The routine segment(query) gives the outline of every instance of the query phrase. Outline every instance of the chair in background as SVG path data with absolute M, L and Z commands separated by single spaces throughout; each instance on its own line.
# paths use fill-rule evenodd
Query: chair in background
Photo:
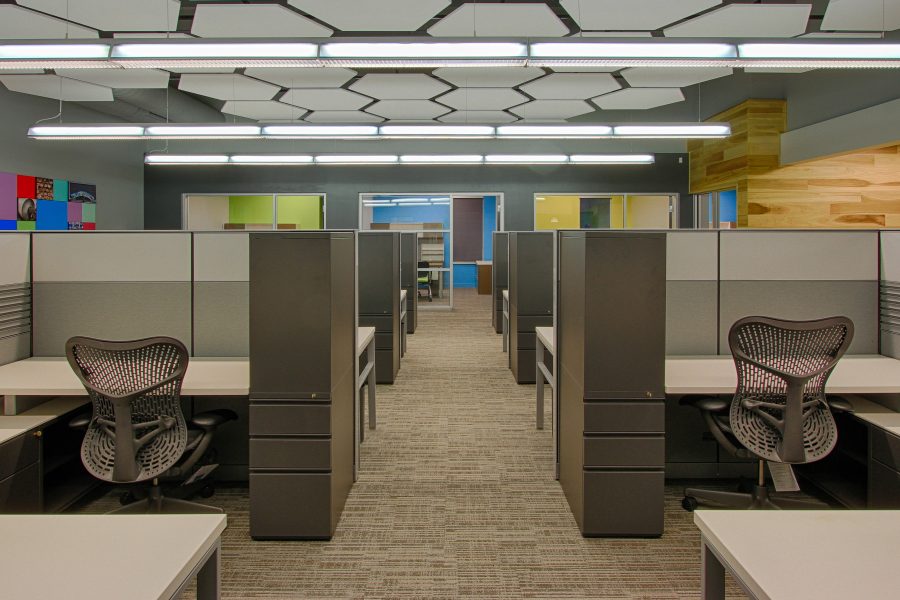
M 429 302 L 433 301 L 432 293 L 429 275 L 427 272 L 423 276 L 420 272 L 417 281 L 417 296 L 426 298 Z M 428 261 L 420 261 L 416 264 L 418 270 L 430 268 Z M 424 296 L 420 293 L 424 290 L 426 292 Z
M 87 391 L 92 403 L 93 413 L 87 425 L 81 451 L 82 461 L 88 472 L 99 479 L 112 483 L 129 484 L 153 481 L 145 501 L 132 503 L 114 512 L 123 513 L 166 512 L 177 513 L 220 512 L 220 509 L 162 495 L 160 478 L 176 479 L 190 474 L 207 452 L 217 427 L 238 417 L 233 411 L 223 410 L 211 411 L 195 415 L 189 425 L 182 414 L 180 393 L 184 376 L 188 366 L 188 351 L 180 341 L 164 336 L 131 341 L 107 341 L 75 336 L 66 342 L 66 358 Z
M 844 316 L 808 321 L 792 321 L 761 317 L 746 317 L 734 323 L 729 332 L 728 340 L 737 371 L 737 389 L 731 401 L 715 397 L 686 397 L 681 401 L 700 410 L 711 433 L 722 447 L 734 457 L 758 459 L 758 474 L 756 482 L 749 493 L 691 488 L 685 490 L 683 507 L 691 511 L 701 502 L 706 501 L 733 508 L 821 508 L 823 504 L 815 500 L 772 494 L 766 486 L 765 463 L 804 464 L 822 459 L 830 453 L 837 441 L 837 428 L 831 411 L 850 411 L 850 405 L 838 398 L 828 399 L 825 394 L 825 386 L 832 371 L 849 346 L 853 336 L 853 322 Z

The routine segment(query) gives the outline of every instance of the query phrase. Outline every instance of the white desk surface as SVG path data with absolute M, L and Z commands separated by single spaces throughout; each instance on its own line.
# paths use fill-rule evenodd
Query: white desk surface
M 900 593 L 900 571 L 897 567 L 897 549 L 900 545 L 900 511 L 860 510 L 797 510 L 785 511 L 697 510 L 694 514 L 694 521 L 708 542 L 731 571 L 760 599 L 813 599 L 820 600 L 857 598 L 871 600 L 897 598 Z
M 375 333 L 375 327 L 358 327 L 357 338 L 358 341 L 357 346 L 357 355 L 361 355 L 374 337 Z
M 504 289 L 503 291 L 502 289 L 502 297 L 508 301 L 509 299 L 509 294 L 508 289 Z
M 134 600 L 155 600 L 172 596 L 207 552 L 215 545 L 226 525 L 225 514 L 198 514 L 190 515 L 0 515 L 0 595 L 5 598 L 96 600 L 128 598 Z
M 406 289 L 404 289 L 400 291 L 400 300 L 402 304 L 406 299 L 408 293 Z
M 78 397 L 72 397 L 54 398 L 18 415 L 0 416 L 0 443 L 7 441 L 34 428 L 38 427 L 80 406 L 87 405 L 89 401 L 85 395 Z
M 549 352 L 554 353 L 554 327 L 535 327 L 536 335 L 541 341 L 544 346 Z

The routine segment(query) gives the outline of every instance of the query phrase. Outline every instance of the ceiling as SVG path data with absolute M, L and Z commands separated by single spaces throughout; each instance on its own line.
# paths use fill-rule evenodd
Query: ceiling
M 108 0 L 0 0 L 0 39 L 118 38 L 175 37 L 220 38 L 400 36 L 433 37 L 662 37 L 721 38 L 875 37 L 900 29 L 900 0 L 722 1 L 712 0 L 527 0 L 498 2 L 454 0 Z M 600 119 L 615 120 L 617 112 L 646 110 L 685 101 L 684 88 L 734 73 L 728 68 L 628 68 L 615 71 L 508 67 L 500 68 L 447 68 L 397 72 L 381 70 L 271 68 L 178 70 L 56 70 L 0 75 L 0 82 L 12 91 L 57 99 L 89 103 L 103 111 L 103 105 L 127 102 L 142 90 L 177 90 L 225 115 L 226 120 L 295 121 L 347 123 L 392 121 L 496 124 L 521 120 L 555 122 L 596 113 Z

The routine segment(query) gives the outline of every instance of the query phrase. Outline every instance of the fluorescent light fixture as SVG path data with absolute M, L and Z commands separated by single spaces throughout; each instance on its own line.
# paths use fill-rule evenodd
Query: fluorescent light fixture
M 573 125 L 510 125 L 497 127 L 497 135 L 501 137 L 518 137 L 549 138 L 553 137 L 566 138 L 591 137 L 606 137 L 612 135 L 613 128 L 606 125 L 593 125 L 589 126 Z
M 75 126 L 35 126 L 28 129 L 28 137 L 39 139 L 58 139 L 91 138 L 99 139 L 104 138 L 125 138 L 142 137 L 145 128 L 141 126 L 114 126 L 102 125 L 96 126 L 79 125 Z
M 366 125 L 271 125 L 262 127 L 262 135 L 269 136 L 307 138 L 332 137 L 337 138 L 370 137 L 378 135 L 378 127 Z
M 655 160 L 654 156 L 649 154 L 615 155 L 571 155 L 569 158 L 571 164 L 653 164 Z
M 483 160 L 483 156 L 479 155 L 402 155 L 400 158 L 400 163 L 413 164 L 439 165 L 442 164 L 480 164 Z
M 515 42 L 332 42 L 323 44 L 320 48 L 320 58 L 384 59 L 388 58 L 417 59 L 447 58 L 458 59 L 494 59 L 525 58 L 527 54 L 527 44 Z
M 225 43 L 169 43 L 162 42 L 158 43 L 126 43 L 113 46 L 112 53 L 113 59 L 238 59 L 314 59 L 317 55 L 317 45 L 310 43 L 257 43 L 247 42 Z
M 730 126 L 726 124 L 669 125 L 619 125 L 614 128 L 615 137 L 671 137 L 684 138 L 701 137 L 705 138 L 714 137 L 727 137 L 731 134 Z
M 13 60 L 68 60 L 105 59 L 109 57 L 110 46 L 103 44 L 15 44 L 13 45 L 0 45 L 0 61 Z
M 398 155 L 321 155 L 315 157 L 316 164 L 390 164 L 398 162 Z
M 640 59 L 657 58 L 680 59 L 718 59 L 735 58 L 737 55 L 735 45 L 719 43 L 681 43 L 677 42 L 643 43 L 613 42 L 575 42 L 571 43 L 551 42 L 541 42 L 530 44 L 530 57 L 535 58 L 613 59 Z
M 146 135 L 154 137 L 167 137 L 171 138 L 192 137 L 249 137 L 260 136 L 260 126 L 240 125 L 166 125 L 164 126 L 150 126 L 145 129 Z
M 235 164 L 257 164 L 280 165 L 297 165 L 312 164 L 314 160 L 312 155 L 232 155 L 230 161 Z
M 566 163 L 568 159 L 567 155 L 488 155 L 484 157 L 486 163 L 503 164 L 562 164 Z
M 757 59 L 785 59 L 877 60 L 895 60 L 900 59 L 900 44 L 887 44 L 853 43 L 844 44 L 828 43 L 795 43 L 791 44 L 779 43 L 750 43 L 738 45 L 738 50 L 741 58 Z
M 409 203 L 404 203 L 401 205 L 398 204 L 397 206 L 433 206 L 434 204 L 430 202 L 407 202 Z
M 450 198 L 448 197 L 398 197 L 390 200 L 395 203 L 401 204 L 421 202 L 446 201 L 449 202 Z
M 494 135 L 495 130 L 494 126 L 453 125 L 385 125 L 380 127 L 381 136 L 418 137 L 490 137 Z
M 145 155 L 144 164 L 167 165 L 193 165 L 216 164 L 227 164 L 230 158 L 226 155 L 180 155 L 158 154 Z

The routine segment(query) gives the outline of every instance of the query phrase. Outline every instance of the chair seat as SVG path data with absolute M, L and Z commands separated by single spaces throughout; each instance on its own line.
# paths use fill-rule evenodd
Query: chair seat
M 214 429 L 229 421 L 237 420 L 237 414 L 233 411 L 226 409 L 216 409 L 195 414 L 190 421 L 191 425 L 198 427 L 205 430 L 209 430 Z
M 205 432 L 201 429 L 188 428 L 187 433 L 187 442 L 185 451 L 185 455 L 190 451 L 194 449 L 198 445 L 202 438 Z
M 716 413 L 725 412 L 730 405 L 730 401 L 722 398 L 710 396 L 685 396 L 680 400 L 680 404 L 692 406 L 702 411 Z

